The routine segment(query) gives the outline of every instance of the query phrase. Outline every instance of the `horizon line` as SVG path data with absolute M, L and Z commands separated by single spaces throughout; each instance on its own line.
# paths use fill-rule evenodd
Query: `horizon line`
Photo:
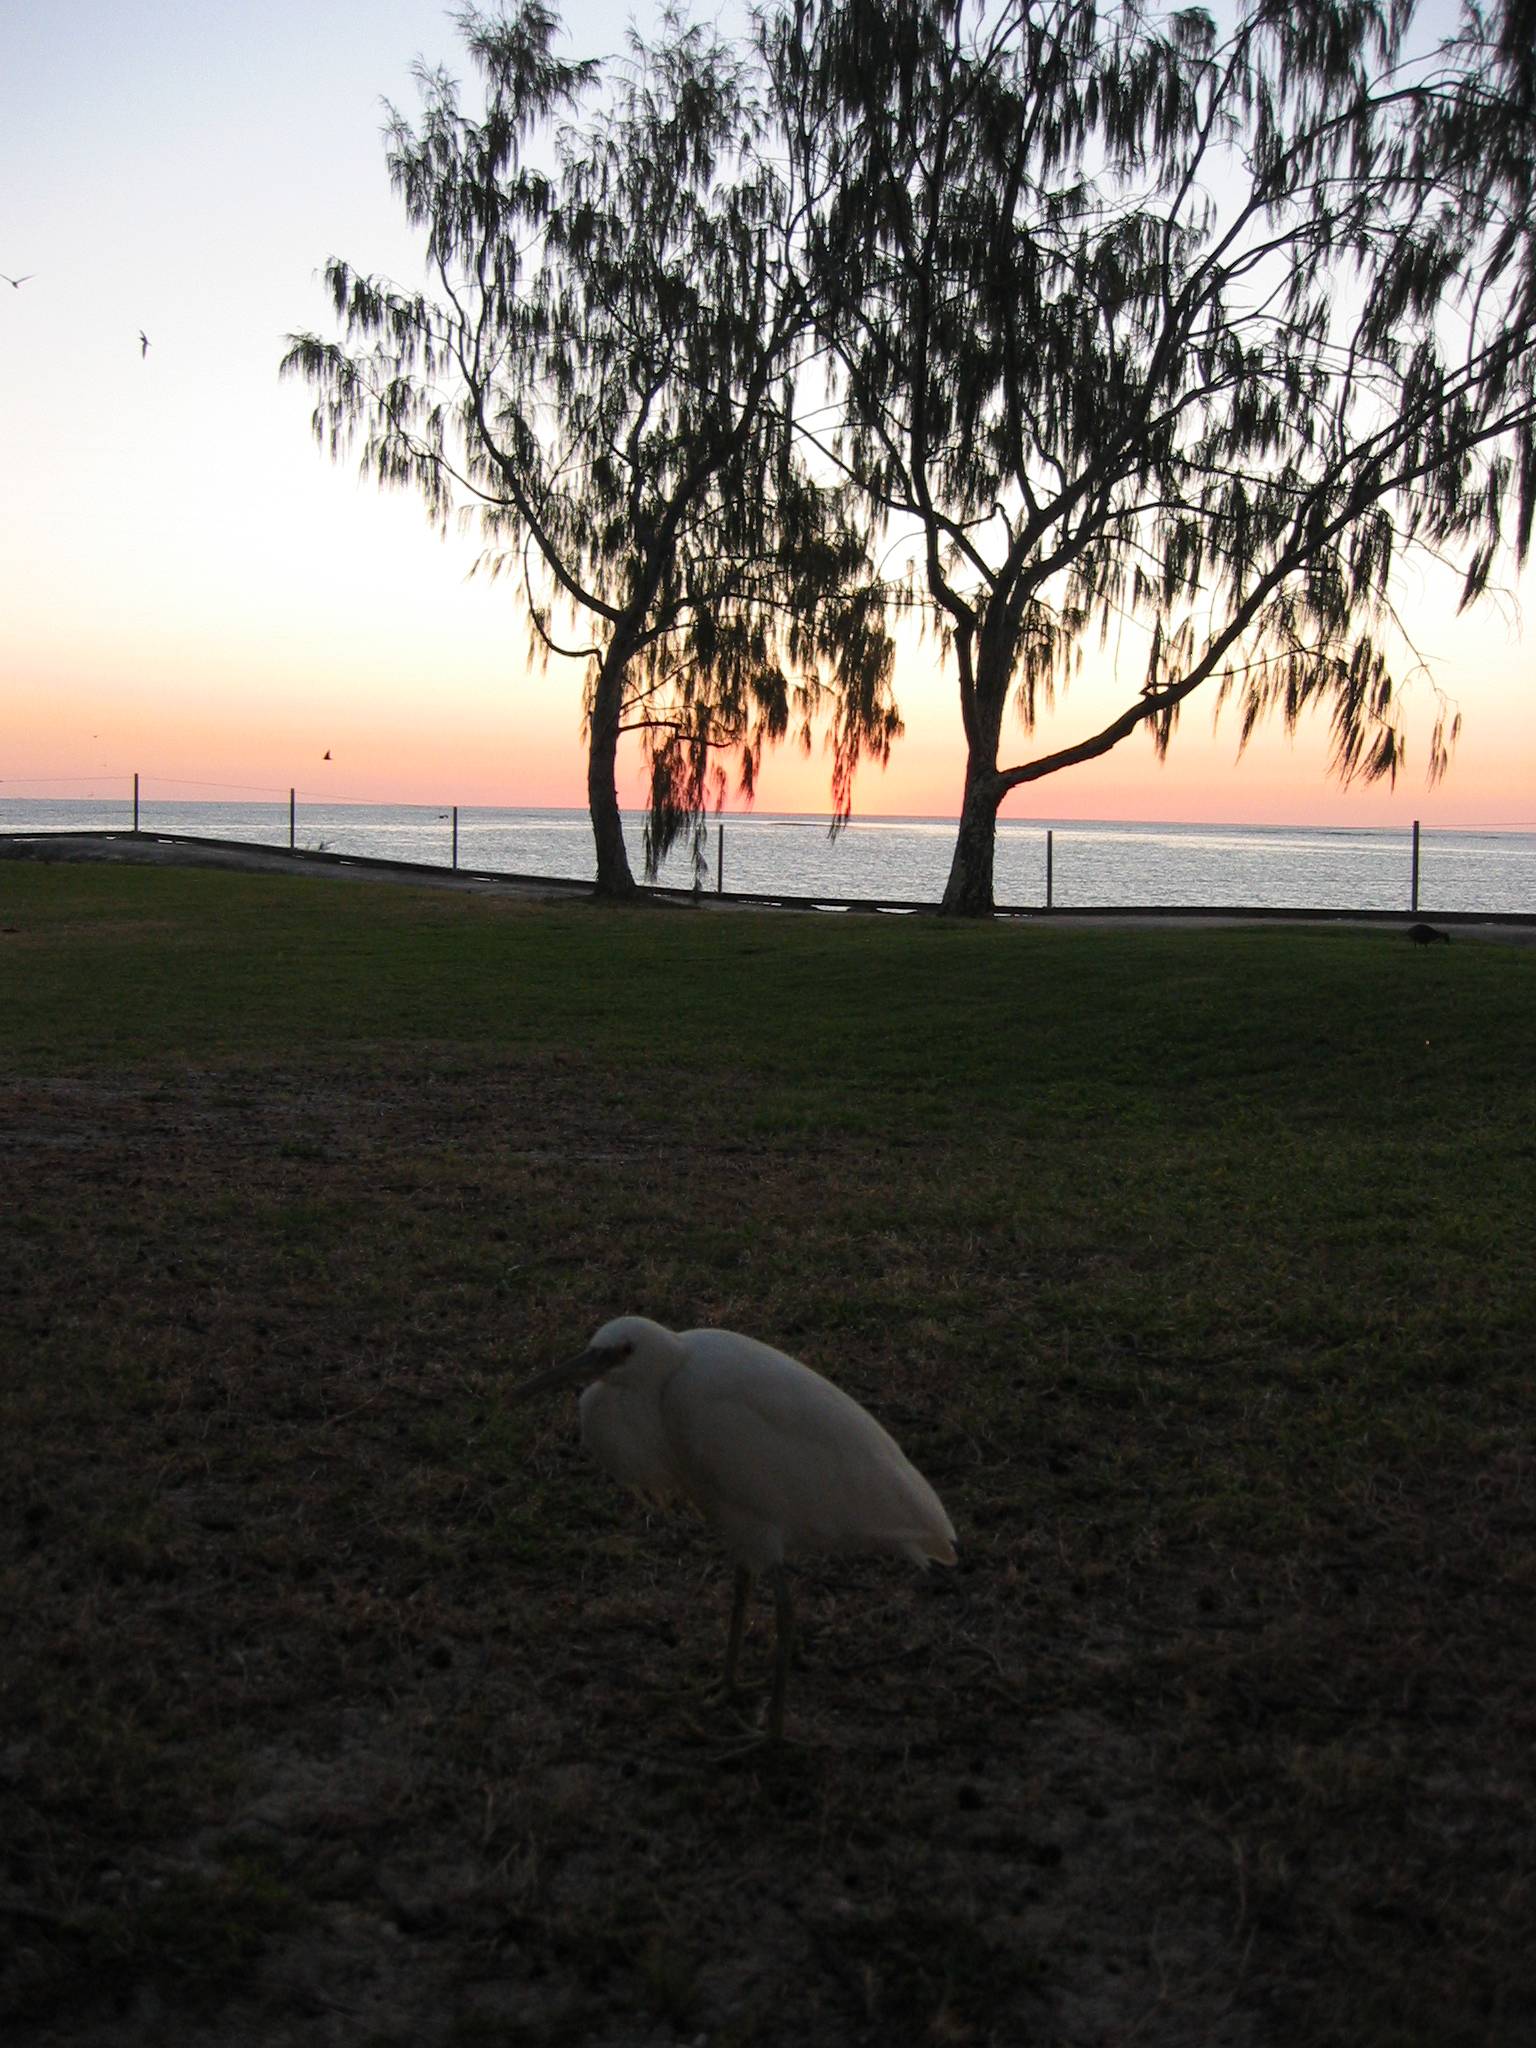
M 450 799 L 349 796 L 288 786 L 223 783 L 209 779 L 148 775 L 141 779 L 186 790 L 243 792 L 240 796 L 161 796 L 162 803 L 218 803 L 254 809 L 287 802 L 290 796 L 310 807 L 397 809 L 407 810 L 537 812 L 586 818 L 586 805 L 511 801 L 455 803 Z M 1237 817 L 1205 818 L 1115 815 L 1096 813 L 998 816 L 998 829 L 1090 825 L 1366 832 L 1409 830 L 1418 820 L 1409 814 L 1400 822 L 1355 823 L 1333 819 L 1254 820 Z M 0 779 L 0 802 L 133 803 L 133 793 L 61 795 L 11 793 L 8 784 L 26 784 L 30 791 L 47 782 L 77 784 L 92 779 L 76 776 L 17 776 Z M 706 812 L 707 824 L 784 821 L 830 827 L 836 814 L 825 810 L 803 811 L 742 806 Z M 855 810 L 845 821 L 846 828 L 865 823 L 959 826 L 958 813 L 938 812 Z M 1423 829 L 1446 831 L 1536 833 L 1536 817 L 1517 819 L 1438 820 Z M 644 818 L 644 805 L 620 805 L 624 819 Z M 108 771 L 102 780 L 133 782 L 133 771 Z M 141 787 L 140 807 L 149 799 Z

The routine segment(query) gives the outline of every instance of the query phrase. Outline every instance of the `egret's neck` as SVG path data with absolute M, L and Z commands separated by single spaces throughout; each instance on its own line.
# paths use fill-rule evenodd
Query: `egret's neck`
M 628 1392 L 659 1399 L 662 1392 L 684 1363 L 683 1348 L 670 1346 L 649 1347 L 643 1352 L 637 1352 L 602 1376 L 605 1383 Z

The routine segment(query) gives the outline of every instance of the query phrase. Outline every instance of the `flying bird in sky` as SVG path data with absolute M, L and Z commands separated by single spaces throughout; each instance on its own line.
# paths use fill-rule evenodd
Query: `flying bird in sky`
M 32 278 L 35 274 L 28 273 L 18 277 L 12 277 L 7 274 L 0 273 L 1 277 L 15 289 L 19 289 L 21 285 Z
M 140 329 L 139 336 L 141 347 L 141 358 L 147 357 L 148 349 L 151 345 L 146 333 Z

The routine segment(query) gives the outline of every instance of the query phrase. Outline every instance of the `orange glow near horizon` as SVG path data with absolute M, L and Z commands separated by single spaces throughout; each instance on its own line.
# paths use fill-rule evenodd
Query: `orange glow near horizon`
M 298 431 L 273 452 L 272 517 L 254 524 L 242 557 L 219 552 L 185 573 L 200 535 L 183 508 L 146 501 L 135 548 L 98 566 L 77 586 L 71 561 L 32 529 L 21 537 L 7 637 L 1 798 L 126 793 L 136 770 L 162 797 L 259 798 L 297 788 L 307 800 L 577 808 L 586 804 L 577 661 L 531 667 L 514 590 L 465 575 L 472 552 L 460 542 L 434 543 L 410 501 L 382 498 L 320 461 Z M 1329 774 L 1326 717 L 1313 717 L 1291 738 L 1272 722 L 1239 757 L 1235 711 L 1212 724 L 1214 699 L 1191 698 L 1165 762 L 1138 733 L 1102 759 L 1020 788 L 1004 804 L 1002 817 L 1361 825 L 1430 822 L 1536 829 L 1536 725 L 1528 656 L 1513 625 L 1492 608 L 1439 626 L 1429 650 L 1438 683 L 1464 713 L 1464 732 L 1442 784 L 1424 785 L 1434 692 L 1421 686 L 1409 716 L 1409 763 L 1396 785 L 1341 785 Z M 954 817 L 962 790 L 963 752 L 953 684 L 929 646 L 905 651 L 895 684 L 906 727 L 886 771 L 860 770 L 854 815 Z M 1092 734 L 1135 694 L 1089 671 L 1033 736 L 1005 729 L 1005 760 L 1021 761 Z M 788 746 L 764 759 L 756 810 L 825 814 L 829 766 L 819 744 L 808 757 Z M 637 810 L 646 792 L 637 741 L 621 753 L 621 801 Z
M 472 660 L 444 659 L 437 678 L 418 675 L 410 644 L 364 663 L 362 676 L 318 676 L 310 664 L 273 665 L 269 650 L 119 648 L 89 680 L 62 675 L 41 648 L 13 666 L 0 795 L 123 795 L 135 771 L 160 796 L 252 801 L 296 786 L 306 800 L 584 808 L 585 773 L 574 672 L 518 676 L 500 646 L 461 648 Z M 1423 781 L 1431 709 L 1410 722 L 1410 759 L 1395 785 L 1342 785 L 1330 775 L 1326 719 L 1313 717 L 1291 738 L 1277 728 L 1261 731 L 1239 757 L 1232 711 L 1216 723 L 1198 698 L 1191 701 L 1165 762 L 1139 733 L 1101 759 L 1019 788 L 1004 802 L 1002 818 L 1087 818 L 1199 822 L 1399 824 L 1409 820 L 1536 829 L 1536 723 L 1513 676 L 1463 693 L 1465 724 L 1448 776 L 1432 790 Z M 898 688 L 907 730 L 885 771 L 863 767 L 855 787 L 855 816 L 955 816 L 964 761 L 948 678 L 907 673 Z M 828 764 L 819 745 L 807 756 L 788 746 L 764 759 L 755 810 L 826 813 Z M 1031 739 L 1012 731 L 1019 761 L 1083 735 L 1122 706 L 1111 690 L 1080 687 Z M 622 751 L 620 797 L 628 810 L 644 805 L 644 776 L 637 741 Z M 746 809 L 733 791 L 726 809 Z

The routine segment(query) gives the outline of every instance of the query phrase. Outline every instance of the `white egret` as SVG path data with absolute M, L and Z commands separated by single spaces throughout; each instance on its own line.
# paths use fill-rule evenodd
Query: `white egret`
M 535 1375 L 517 1390 L 518 1398 L 584 1380 L 579 1416 L 583 1446 L 612 1477 L 646 1497 L 690 1500 L 713 1529 L 736 1568 L 724 1683 L 733 1690 L 748 1597 L 758 1575 L 769 1579 L 776 1601 L 776 1653 L 768 1722 L 769 1739 L 780 1739 L 794 1620 L 785 1561 L 806 1554 L 893 1552 L 921 1566 L 956 1563 L 954 1528 L 934 1490 L 881 1425 L 857 1402 L 810 1367 L 753 1338 L 717 1328 L 675 1333 L 643 1317 L 624 1316 L 604 1324 L 581 1354 Z

